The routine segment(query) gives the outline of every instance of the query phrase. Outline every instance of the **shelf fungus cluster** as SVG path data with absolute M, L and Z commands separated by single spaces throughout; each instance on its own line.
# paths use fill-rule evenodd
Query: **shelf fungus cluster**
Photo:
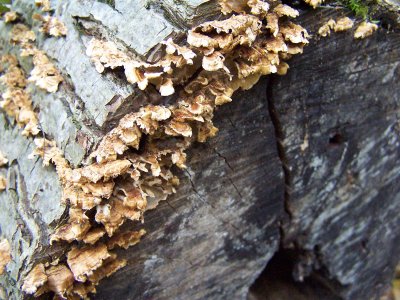
M 342 17 L 344 18 L 340 18 L 337 20 L 329 19 L 326 23 L 321 26 L 318 31 L 318 34 L 323 37 L 329 36 L 331 32 L 331 30 L 334 30 L 334 32 L 340 32 L 348 30 L 352 28 L 354 24 L 353 20 L 347 17 Z
M 16 57 L 11 55 L 6 55 L 1 57 L 1 64 L 2 66 L 0 70 L 0 83 L 5 86 L 5 90 L 1 96 L 0 107 L 10 116 L 14 118 L 19 126 L 23 128 L 22 135 L 27 136 L 31 135 L 33 136 L 39 133 L 38 119 L 33 109 L 30 96 L 26 89 L 27 85 L 26 77 L 24 71 L 19 66 Z
M 106 69 L 123 68 L 127 83 L 136 84 L 139 89 L 155 88 L 161 96 L 176 95 L 176 102 L 168 106 L 148 105 L 121 118 L 118 125 L 105 136 L 90 156 L 92 162 L 79 168 L 72 168 L 54 141 L 43 138 L 35 138 L 36 149 L 32 155 L 42 157 L 44 165 L 54 164 L 63 190 L 62 201 L 68 210 L 68 219 L 56 229 L 49 239 L 51 243 L 65 243 L 67 252 L 55 261 L 36 264 L 26 276 L 22 288 L 24 292 L 37 296 L 50 291 L 62 298 L 72 299 L 87 298 L 89 293 L 94 293 L 97 283 L 125 265 L 127 261 L 117 258 L 114 248 L 127 248 L 139 242 L 145 230 L 133 231 L 128 230 L 130 222 L 143 222 L 145 211 L 156 207 L 158 203 L 173 193 L 180 182 L 172 170 L 186 168 L 186 150 L 193 142 L 204 142 L 218 132 L 212 121 L 216 107 L 232 101 L 232 94 L 239 89 L 248 90 L 264 75 L 274 73 L 285 75 L 289 67 L 286 61 L 294 55 L 301 53 L 308 42 L 308 32 L 292 20 L 299 15 L 296 10 L 277 1 L 266 2 L 259 0 L 234 1 L 220 0 L 221 12 L 225 15 L 221 20 L 205 22 L 189 30 L 185 40 L 179 43 L 169 39 L 160 44 L 157 56 L 148 61 L 139 59 L 129 52 L 110 41 L 94 38 L 88 43 L 86 52 L 100 74 Z M 9 91 L 19 95 L 11 97 L 3 96 L 2 107 L 23 127 L 27 134 L 38 135 L 37 119 L 34 115 L 28 95 L 25 91 L 27 80 L 15 57 L 8 56 L 3 58 L 7 63 L 1 79 Z M 43 52 L 34 46 L 35 34 L 22 24 L 15 24 L 12 32 L 11 41 L 22 48 L 21 56 L 32 56 L 34 67 L 27 79 L 48 92 L 56 92 L 62 79 L 58 71 Z M 43 24 L 42 30 L 50 35 L 61 36 L 66 34 L 62 26 L 50 18 L 36 16 Z M 49 1 L 37 1 L 44 9 Z
M 329 36 L 332 30 L 335 32 L 339 32 L 346 31 L 354 27 L 354 21 L 347 17 L 343 17 L 336 20 L 330 19 L 325 23 L 318 29 L 318 34 L 323 37 Z M 376 24 L 364 21 L 359 24 L 354 33 L 354 39 L 362 39 L 367 37 L 373 34 L 378 28 Z

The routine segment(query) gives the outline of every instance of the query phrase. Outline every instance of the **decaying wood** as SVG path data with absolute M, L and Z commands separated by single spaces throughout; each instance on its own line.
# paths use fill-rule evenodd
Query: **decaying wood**
M 125 228 L 132 230 L 146 229 L 147 234 L 133 249 L 119 252 L 121 259 L 126 259 L 127 266 L 102 282 L 94 299 L 246 298 L 253 283 L 277 253 L 292 251 L 293 268 L 289 270 L 297 281 L 315 277 L 330 295 L 349 299 L 379 296 L 387 286 L 399 257 L 399 177 L 399 91 L 396 86 L 400 72 L 399 33 L 380 30 L 366 40 L 353 41 L 354 31 L 332 33 L 329 38 L 314 40 L 301 56 L 292 60 L 287 76 L 280 78 L 272 77 L 260 81 L 252 90 L 238 93 L 231 102 L 217 110 L 214 123 L 220 130 L 217 137 L 204 144 L 195 144 L 188 154 L 188 169 L 179 173 L 181 183 L 177 193 L 145 214 L 145 225 L 126 223 Z M 109 39 L 138 56 L 157 57 L 157 44 L 169 36 L 179 37 L 182 31 L 215 15 L 215 2 L 200 1 L 170 1 L 132 1 L 115 1 L 114 6 L 94 1 L 69 1 L 58 7 L 56 14 L 66 26 L 68 33 L 64 39 L 45 38 L 44 33 L 37 32 L 39 47 L 45 50 L 61 72 L 65 80 L 58 93 L 48 94 L 32 86 L 32 95 L 43 132 L 54 139 L 72 165 L 77 166 L 123 115 L 149 103 L 157 104 L 165 100 L 127 84 L 116 72 L 99 73 L 85 52 L 90 40 L 87 34 Z M 51 167 L 42 167 L 42 161 L 28 159 L 35 146 L 31 140 L 21 136 L 20 131 L 5 115 L 0 115 L 0 149 L 8 160 L 6 167 L 7 191 L 0 194 L 0 233 L 10 240 L 13 254 L 5 276 L 0 278 L 3 294 L 12 299 L 23 298 L 20 289 L 25 268 L 33 263 L 52 261 L 65 245 L 49 247 L 49 236 L 65 217 L 65 205 L 60 205 L 61 189 L 55 170 Z M 314 12 L 301 15 L 300 22 L 316 36 L 318 28 L 331 17 L 338 19 L 344 12 L 325 12 L 321 15 Z M 36 9 L 33 1 L 15 0 L 12 7 L 30 23 L 28 15 Z M 268 287 L 259 279 L 250 291 L 251 298 L 268 294 Z M 0 22 L 0 40 L 8 40 L 9 27 Z M 4 42 L 2 52 L 19 53 Z M 22 67 L 31 70 L 28 60 L 22 58 Z

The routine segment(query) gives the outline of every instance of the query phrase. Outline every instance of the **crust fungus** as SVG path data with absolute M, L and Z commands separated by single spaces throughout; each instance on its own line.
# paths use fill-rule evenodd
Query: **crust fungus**
M 354 38 L 359 39 L 363 39 L 373 34 L 378 28 L 378 27 L 376 24 L 364 21 L 357 27 L 357 28 L 354 34 Z
M 6 265 L 11 261 L 11 248 L 9 243 L 8 240 L 4 239 L 0 241 L 0 275 L 2 275 L 4 273 Z M 0 186 L 1 184 L 1 179 L 0 181 Z M 1 186 L 0 188 L 1 190 Z

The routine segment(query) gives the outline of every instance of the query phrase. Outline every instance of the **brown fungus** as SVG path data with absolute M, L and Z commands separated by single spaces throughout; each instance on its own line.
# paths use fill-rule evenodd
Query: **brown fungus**
M 0 275 L 2 275 L 4 273 L 6 266 L 11 260 L 11 247 L 8 241 L 9 240 L 3 239 L 1 240 L 0 241 Z M 0 191 L 1 189 L 1 178 L 0 180 Z
M 47 281 L 48 277 L 46 273 L 45 267 L 43 264 L 39 263 L 31 270 L 25 278 L 23 284 L 22 289 L 25 293 L 32 294 L 36 293 L 39 287 L 43 286 Z

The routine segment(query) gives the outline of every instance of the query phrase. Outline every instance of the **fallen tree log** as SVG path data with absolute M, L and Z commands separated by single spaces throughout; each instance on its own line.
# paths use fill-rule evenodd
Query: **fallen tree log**
M 145 211 L 145 224 L 129 222 L 122 227 L 137 230 L 145 228 L 147 233 L 133 249 L 118 251 L 118 256 L 127 260 L 127 266 L 101 282 L 94 299 L 251 298 L 259 299 L 285 297 L 287 291 L 316 298 L 323 294 L 327 298 L 378 298 L 387 289 L 399 258 L 399 223 L 397 213 L 399 206 L 399 90 L 397 86 L 399 75 L 399 32 L 381 29 L 366 40 L 354 41 L 352 32 L 336 33 L 325 39 L 314 38 L 301 55 L 290 60 L 288 75 L 283 77 L 272 75 L 256 84 L 251 90 L 238 92 L 233 101 L 216 110 L 214 122 L 219 129 L 217 137 L 204 143 L 195 143 L 188 153 L 187 170 L 177 171 L 181 182 L 175 194 L 160 202 L 155 210 Z M 87 156 L 124 115 L 150 103 L 159 104 L 173 101 L 125 83 L 118 71 L 99 74 L 85 52 L 91 35 L 105 37 L 140 56 L 156 57 L 158 43 L 170 36 L 179 39 L 180 32 L 217 15 L 216 3 L 205 1 L 187 1 L 180 4 L 135 1 L 131 3 L 120 1 L 109 4 L 92 1 L 71 1 L 57 7 L 57 13 L 69 30 L 64 39 L 46 38 L 38 32 L 38 44 L 55 63 L 65 79 L 55 94 L 48 94 L 31 85 L 32 99 L 37 110 L 42 133 L 53 138 L 70 163 L 75 166 L 86 163 Z M 62 244 L 49 245 L 49 236 L 67 217 L 66 206 L 60 204 L 62 189 L 53 167 L 43 167 L 41 159 L 28 160 L 35 147 L 33 140 L 23 136 L 4 113 L 1 117 L 1 150 L 9 160 L 7 170 L 7 191 L 0 193 L 0 233 L 10 241 L 12 259 L 1 281 L 4 298 L 22 298 L 21 286 L 27 271 L 34 263 L 56 261 L 70 245 Z M 298 20 L 315 38 L 319 26 L 326 20 L 348 14 L 346 10 L 323 9 L 312 12 L 306 9 Z M 13 1 L 13 7 L 29 25 L 31 12 L 38 10 L 30 0 Z M 8 43 L 10 27 L 1 22 L 0 31 L 4 46 L 1 52 L 19 55 L 18 47 Z M 19 56 L 21 66 L 29 73 L 31 61 Z M 277 268 L 283 276 L 275 276 Z

